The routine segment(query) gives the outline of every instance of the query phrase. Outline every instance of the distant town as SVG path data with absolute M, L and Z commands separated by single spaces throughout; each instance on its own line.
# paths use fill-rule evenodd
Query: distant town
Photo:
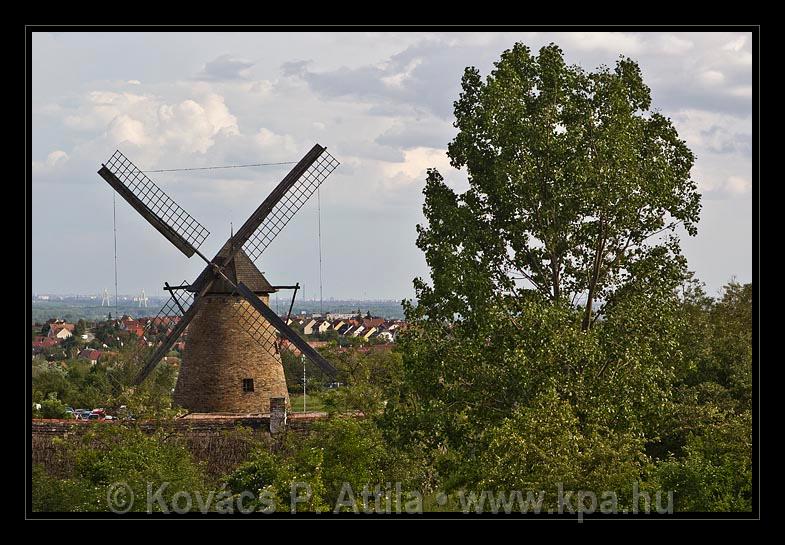
M 71 359 L 82 359 L 94 364 L 103 359 L 117 356 L 119 350 L 132 343 L 151 346 L 167 334 L 168 330 L 179 321 L 179 316 L 146 316 L 134 317 L 127 314 L 112 316 L 111 309 L 103 308 L 108 312 L 106 318 L 101 320 L 90 320 L 80 319 L 73 322 L 60 318 L 50 318 L 42 322 L 36 321 L 32 323 L 32 356 L 52 361 Z M 282 318 L 314 348 L 320 348 L 332 343 L 339 348 L 391 348 L 396 341 L 398 334 L 406 328 L 406 321 L 373 315 L 370 311 L 358 308 L 353 312 L 341 312 L 281 314 Z M 179 359 L 188 339 L 188 328 L 169 355 Z M 282 340 L 282 346 L 297 354 L 297 348 Z

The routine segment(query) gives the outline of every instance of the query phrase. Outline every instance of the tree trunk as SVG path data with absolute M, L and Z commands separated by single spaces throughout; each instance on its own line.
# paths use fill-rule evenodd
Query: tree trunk
M 586 305 L 582 325 L 582 330 L 586 331 L 591 328 L 592 321 L 591 318 L 593 303 L 596 293 L 596 289 L 600 273 L 600 266 L 603 256 L 605 240 L 604 226 L 605 228 L 604 218 L 600 219 L 600 240 L 595 255 L 591 280 L 589 286 Z

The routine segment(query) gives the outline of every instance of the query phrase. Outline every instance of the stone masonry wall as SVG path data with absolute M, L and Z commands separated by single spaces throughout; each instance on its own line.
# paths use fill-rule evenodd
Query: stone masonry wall
M 182 439 L 195 460 L 206 462 L 208 474 L 218 476 L 225 475 L 247 459 L 255 443 L 268 444 L 272 449 L 275 442 L 269 431 L 269 416 L 255 417 L 181 419 L 159 423 L 133 423 L 149 433 L 160 426 L 169 429 L 171 433 Z M 67 459 L 65 445 L 55 439 L 83 434 L 93 426 L 123 426 L 120 422 L 59 420 L 33 420 L 31 433 L 32 465 L 40 464 L 51 474 L 62 477 L 69 475 L 74 461 Z M 312 422 L 324 416 L 299 416 L 287 418 L 287 429 L 295 433 L 306 434 Z M 244 433 L 239 432 L 240 427 L 246 429 Z M 249 434 L 255 442 L 248 441 Z
M 175 403 L 194 412 L 218 412 L 248 414 L 268 413 L 271 397 L 283 397 L 289 407 L 289 398 L 282 364 L 279 354 L 271 355 L 251 334 L 249 325 L 239 317 L 245 314 L 256 317 L 257 311 L 241 297 L 225 295 L 207 295 L 189 328 L 187 341 L 174 394 Z M 243 379 L 252 379 L 254 392 L 243 392 Z M 271 343 L 275 341 L 275 329 L 260 333 Z M 267 305 L 270 296 L 264 295 L 262 299 Z

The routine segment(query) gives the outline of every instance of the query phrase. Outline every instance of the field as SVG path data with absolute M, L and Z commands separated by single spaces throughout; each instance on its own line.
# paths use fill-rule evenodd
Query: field
M 320 396 L 307 394 L 305 401 L 305 406 L 306 412 L 323 411 L 324 406 Z M 303 412 L 303 394 L 290 394 L 291 411 L 295 413 Z

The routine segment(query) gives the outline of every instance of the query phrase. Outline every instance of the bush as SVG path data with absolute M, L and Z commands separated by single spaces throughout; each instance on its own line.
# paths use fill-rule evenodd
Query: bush
M 41 404 L 41 414 L 43 418 L 50 419 L 63 419 L 68 417 L 68 413 L 66 411 L 66 406 L 58 399 L 56 394 L 52 393 Z

